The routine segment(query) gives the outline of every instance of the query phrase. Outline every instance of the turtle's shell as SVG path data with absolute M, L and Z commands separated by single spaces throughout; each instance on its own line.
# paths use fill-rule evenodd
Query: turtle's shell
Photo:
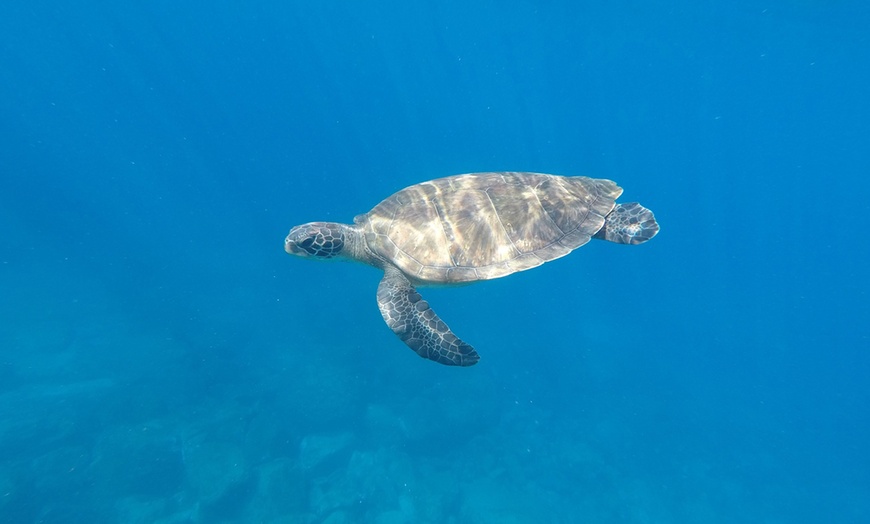
M 465 174 L 428 181 L 403 189 L 383 201 L 369 212 L 355 218 L 355 223 L 362 228 L 367 245 L 377 256 L 394 264 L 411 279 L 423 283 L 458 283 L 497 278 L 534 267 L 565 255 L 586 243 L 603 225 L 622 189 L 610 180 L 528 173 L 505 172 Z

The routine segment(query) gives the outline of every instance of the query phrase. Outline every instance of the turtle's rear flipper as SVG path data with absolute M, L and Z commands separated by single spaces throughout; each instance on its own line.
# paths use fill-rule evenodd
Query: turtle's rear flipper
M 447 365 L 470 366 L 478 362 L 479 356 L 473 347 L 456 337 L 449 328 L 435 313 L 402 273 L 396 268 L 388 266 L 378 288 L 377 297 L 380 310 L 385 321 L 401 340 L 422 357 Z
M 616 204 L 612 211 L 606 216 L 604 226 L 592 237 L 617 243 L 634 245 L 648 241 L 658 233 L 659 227 L 652 212 L 648 209 L 635 202 L 621 204 Z

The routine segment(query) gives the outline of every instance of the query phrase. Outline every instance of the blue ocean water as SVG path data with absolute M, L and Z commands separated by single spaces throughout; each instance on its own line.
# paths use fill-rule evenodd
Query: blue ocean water
M 870 132 L 868 8 L 864 2 L 566 2 L 180 2 L 8 2 L 0 15 L 0 523 L 352 523 L 761 523 L 870 522 L 870 308 L 868 302 Z M 622 201 L 639 201 L 654 210 L 663 230 L 650 243 L 631 248 L 597 241 L 538 269 L 473 286 L 420 290 L 443 319 L 483 356 L 472 368 L 447 368 L 414 356 L 385 326 L 374 302 L 380 272 L 359 264 L 305 262 L 282 252 L 288 228 L 311 220 L 350 221 L 399 189 L 424 180 L 461 173 L 500 169 L 612 178 L 626 189 Z

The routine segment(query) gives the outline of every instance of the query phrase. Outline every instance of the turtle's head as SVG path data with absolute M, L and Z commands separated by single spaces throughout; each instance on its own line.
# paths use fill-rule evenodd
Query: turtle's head
M 291 228 L 285 240 L 285 250 L 288 254 L 320 260 L 327 260 L 342 256 L 347 242 L 346 234 L 347 226 L 338 223 L 320 222 L 312 222 Z

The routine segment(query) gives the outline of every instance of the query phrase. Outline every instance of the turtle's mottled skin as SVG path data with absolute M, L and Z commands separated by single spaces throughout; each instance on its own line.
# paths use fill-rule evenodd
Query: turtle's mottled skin
M 363 262 L 385 271 L 377 293 L 380 310 L 388 326 L 410 347 L 421 356 L 448 365 L 471 366 L 479 360 L 478 352 L 453 334 L 416 291 L 415 286 L 460 284 L 496 278 L 532 268 L 565 255 L 594 238 L 624 244 L 640 244 L 655 236 L 659 229 L 652 212 L 637 203 L 615 204 L 623 190 L 610 180 L 514 172 L 465 174 L 428 181 L 401 190 L 380 203 L 368 213 L 355 217 L 353 225 L 317 222 L 294 227 L 285 239 L 285 251 L 290 254 L 317 259 L 345 258 Z

